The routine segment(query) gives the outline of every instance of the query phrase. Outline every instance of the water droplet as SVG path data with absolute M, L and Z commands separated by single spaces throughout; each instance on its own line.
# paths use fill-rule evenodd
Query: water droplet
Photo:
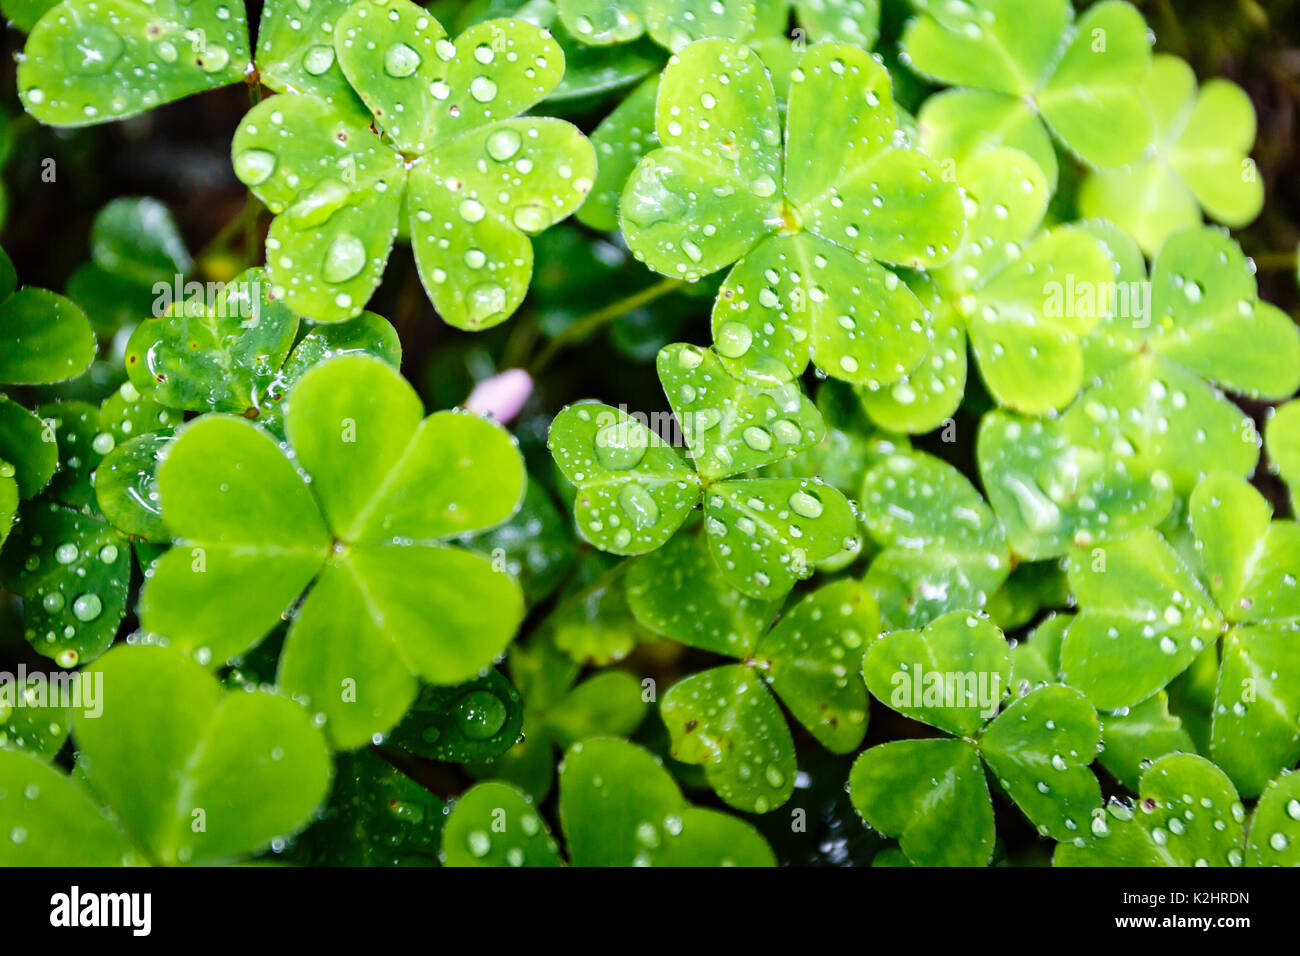
M 821 501 L 809 492 L 801 490 L 792 494 L 789 499 L 789 506 L 794 512 L 806 518 L 816 519 L 823 513 L 823 506 Z
M 230 61 L 229 51 L 220 46 L 208 46 L 197 57 L 198 64 L 203 71 L 209 73 L 216 73 L 226 68 Z
M 515 209 L 512 218 L 515 225 L 524 232 L 534 234 L 541 232 L 549 226 L 551 221 L 550 215 L 542 205 L 537 203 L 533 203 L 520 206 Z
M 322 274 L 326 281 L 332 283 L 340 283 L 352 278 L 361 272 L 366 262 L 366 253 L 364 245 L 358 237 L 349 233 L 340 233 L 333 241 L 327 249 L 324 260 Z
M 749 327 L 734 321 L 728 321 L 721 325 L 715 337 L 715 345 L 719 353 L 727 358 L 738 359 L 747 353 L 752 343 L 753 333 Z
M 488 136 L 486 143 L 486 151 L 491 158 L 498 162 L 506 162 L 517 154 L 522 144 L 522 139 L 519 133 L 513 129 L 505 128 L 496 130 Z
M 421 63 L 421 57 L 413 48 L 403 42 L 397 42 L 389 46 L 384 53 L 383 64 L 385 73 L 395 78 L 403 78 L 411 75 L 418 69 Z
M 649 528 L 659 519 L 659 507 L 650 494 L 638 484 L 628 483 L 619 492 L 617 499 L 622 510 L 633 522 L 638 529 Z
M 772 438 L 770 434 L 758 426 L 748 426 L 742 433 L 743 440 L 750 448 L 756 451 L 764 452 L 770 449 L 772 444 Z
M 474 77 L 470 84 L 470 94 L 477 101 L 481 103 L 491 102 L 497 95 L 497 86 L 495 82 L 486 76 Z
M 108 454 L 113 448 L 115 444 L 115 440 L 112 434 L 108 433 L 99 433 L 93 439 L 91 443 L 94 452 L 102 456 Z
M 92 621 L 98 617 L 102 611 L 102 601 L 96 594 L 82 594 L 74 599 L 72 607 L 73 615 L 79 620 L 85 622 Z
M 316 76 L 321 75 L 333 65 L 336 53 L 331 45 L 319 44 L 309 48 L 303 59 L 303 66 L 307 73 Z
M 463 735 L 472 740 L 488 740 L 500 731 L 506 720 L 508 713 L 505 705 L 496 695 L 484 690 L 477 690 L 462 698 L 457 705 L 457 723 Z
M 598 430 L 594 436 L 596 456 L 601 465 L 607 469 L 617 471 L 633 469 L 644 458 L 648 444 L 648 439 L 644 428 L 638 423 L 625 421 L 608 425 Z
M 78 558 L 80 553 L 78 547 L 72 543 L 65 543 L 58 546 L 55 551 L 55 558 L 58 563 L 65 565 L 70 564 Z

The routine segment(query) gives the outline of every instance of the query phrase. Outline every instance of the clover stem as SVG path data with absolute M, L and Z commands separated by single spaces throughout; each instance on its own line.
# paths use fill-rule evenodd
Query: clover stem
M 204 246 L 194 260 L 198 263 L 204 263 L 212 254 L 225 250 L 235 236 L 242 234 L 243 260 L 251 264 L 255 258 L 253 251 L 257 243 L 257 225 L 263 206 L 250 192 L 246 198 L 245 204 L 237 215 L 226 223 L 212 239 Z
M 685 280 L 668 278 L 579 318 L 552 339 L 533 361 L 528 370 L 535 379 L 563 349 L 586 338 L 596 330 L 633 310 L 656 300 L 684 286 Z

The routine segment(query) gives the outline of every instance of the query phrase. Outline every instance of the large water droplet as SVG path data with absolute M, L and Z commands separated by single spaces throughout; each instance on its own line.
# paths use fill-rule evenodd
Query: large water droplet
M 77 619 L 84 622 L 88 622 L 97 618 L 102 611 L 102 601 L 97 595 L 88 593 L 75 598 L 72 607 L 72 612 Z
M 486 740 L 494 736 L 505 723 L 507 716 L 507 709 L 500 699 L 488 691 L 478 690 L 467 695 L 458 702 L 457 709 L 457 723 L 463 735 L 472 740 Z
M 312 75 L 321 75 L 333 65 L 335 57 L 335 52 L 332 46 L 324 44 L 318 44 L 309 48 L 303 59 L 303 65 L 306 72 Z
M 364 245 L 358 237 L 349 233 L 341 233 L 333 241 L 327 250 L 324 260 L 322 274 L 326 281 L 332 283 L 340 283 L 352 278 L 361 272 L 366 263 L 366 253 Z
M 596 456 L 601 465 L 610 470 L 620 471 L 634 468 L 644 457 L 648 444 L 648 437 L 644 428 L 637 422 L 623 421 L 608 425 L 598 430 L 594 436 Z
M 409 76 L 417 70 L 421 62 L 419 54 L 410 46 L 400 41 L 389 46 L 384 53 L 383 64 L 385 73 L 395 78 L 401 78 Z
M 788 502 L 792 511 L 806 518 L 815 519 L 823 513 L 823 505 L 814 495 L 806 491 L 796 491 L 791 495 Z
M 491 158 L 498 162 L 506 162 L 517 154 L 522 144 L 522 138 L 516 130 L 508 128 L 503 128 L 495 131 L 488 136 L 486 143 L 486 151 Z
M 658 506 L 650 494 L 640 485 L 629 483 L 622 488 L 618 495 L 618 503 L 625 514 L 629 516 L 637 528 L 641 529 L 650 527 L 658 520 L 659 514 Z
M 752 330 L 747 326 L 735 321 L 728 321 L 721 325 L 715 337 L 715 345 L 719 353 L 728 358 L 737 359 L 743 356 L 749 349 L 752 343 L 753 335 Z

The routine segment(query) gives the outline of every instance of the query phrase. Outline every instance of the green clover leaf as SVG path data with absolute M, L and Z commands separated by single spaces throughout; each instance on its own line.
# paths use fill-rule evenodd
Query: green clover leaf
M 564 26 L 581 43 L 600 46 L 631 41 L 647 33 L 657 44 L 677 52 L 694 41 L 710 37 L 724 37 L 742 40 L 778 31 L 784 26 L 786 4 L 760 0 L 613 0 L 557 0 L 557 13 Z M 838 7 L 838 0 L 830 0 Z
M 1300 402 L 1291 401 L 1277 407 L 1268 419 L 1265 432 L 1266 448 L 1274 468 L 1288 486 L 1293 502 L 1300 498 Z
M 442 800 L 386 761 L 375 749 L 368 749 L 337 755 L 333 786 L 328 803 L 314 823 L 290 842 L 283 855 L 289 861 L 308 866 L 434 866 L 448 809 Z
M 987 865 L 993 848 L 993 812 L 981 760 L 1011 798 L 1042 834 L 1065 840 L 1087 827 L 1091 810 L 1101 805 L 1100 788 L 1089 767 L 1099 750 L 1100 728 L 1095 711 L 1080 692 L 1060 684 L 1047 684 L 1011 701 L 999 715 L 996 709 L 1011 685 L 1012 653 L 998 629 L 986 619 L 958 611 L 942 616 L 920 631 L 897 631 L 881 636 L 868 647 L 862 664 L 865 681 L 873 696 L 900 713 L 960 737 L 887 743 L 864 752 L 854 764 L 849 783 L 853 804 L 870 826 L 899 839 L 903 851 L 915 865 Z
M 698 530 L 675 535 L 667 544 L 636 562 L 627 574 L 627 600 L 630 610 L 640 622 L 654 632 L 703 650 L 743 660 L 752 656 L 759 640 L 780 612 L 780 601 L 752 597 L 730 585 L 722 570 L 709 552 L 707 534 Z
M 80 126 L 124 118 L 177 99 L 239 81 L 252 64 L 244 5 L 220 0 L 168 1 L 148 4 L 134 0 L 66 0 L 49 10 L 30 31 L 18 75 L 19 95 L 26 109 L 41 122 L 58 126 Z
M 354 0 L 312 0 L 306 6 L 299 0 L 266 0 L 258 30 L 256 59 L 261 83 L 279 93 L 302 93 L 314 96 L 362 123 L 369 123 L 369 113 L 340 67 L 333 40 L 340 22 Z
M 489 668 L 482 675 L 462 684 L 450 687 L 422 687 L 419 697 L 387 738 L 388 745 L 431 760 L 461 763 L 492 760 L 504 753 L 520 740 L 523 715 L 522 699 L 510 682 L 496 670 Z
M 920 15 L 909 22 L 902 39 L 906 64 L 933 81 L 966 89 L 930 100 L 943 104 L 922 112 L 919 125 L 937 130 L 927 135 L 927 147 L 943 158 L 965 159 L 986 146 L 1007 145 L 1022 149 L 1045 164 L 1051 151 L 1043 126 L 1073 153 L 1091 166 L 1117 167 L 1136 159 L 1152 138 L 1152 123 L 1138 88 L 1146 78 L 1152 61 L 1147 27 L 1140 13 L 1130 3 L 1108 0 L 1094 5 L 1076 21 L 1069 0 L 975 0 L 959 5 L 920 0 Z M 1053 188 L 1056 182 L 1054 159 L 1043 167 Z
M 8 865 L 51 865 L 74 860 L 83 865 L 117 865 L 144 862 L 165 865 L 235 860 L 302 826 L 325 797 L 330 777 L 329 757 L 322 736 L 301 706 L 270 692 L 224 692 L 218 682 L 196 664 L 170 649 L 122 646 L 104 656 L 86 676 L 111 691 L 102 699 L 103 715 L 76 719 L 77 771 L 71 778 L 25 754 L 0 751 L 0 787 L 8 796 L 0 801 L 0 826 L 13 837 L 0 846 L 0 858 Z
M 1116 800 L 1095 816 L 1088 836 L 1058 844 L 1053 858 L 1056 866 L 1220 866 L 1295 866 L 1300 856 L 1300 775 L 1285 771 L 1266 787 L 1249 818 L 1230 779 L 1218 766 L 1195 754 L 1171 754 L 1151 764 L 1142 775 L 1137 807 Z
M 953 466 L 921 452 L 890 456 L 865 473 L 861 495 L 862 520 L 872 538 L 882 549 L 873 559 L 864 582 L 880 604 L 884 621 L 891 627 L 919 627 L 956 608 L 981 610 L 1006 579 L 1011 567 L 1004 529 L 978 491 Z
M 749 824 L 727 814 L 690 805 L 658 758 L 634 744 L 613 738 L 593 738 L 573 744 L 561 765 L 559 815 L 572 866 L 772 866 L 775 860 L 766 842 Z M 443 860 L 449 866 L 554 866 L 563 863 L 553 837 L 527 796 L 506 784 L 488 781 L 473 788 L 457 801 L 444 831 Z M 504 834 L 491 822 L 504 818 Z
M 0 559 L 0 578 L 6 587 L 23 597 L 26 617 L 24 637 L 37 652 L 56 661 L 61 667 L 70 668 L 101 656 L 112 643 L 125 613 L 130 575 L 130 550 L 127 540 L 101 518 L 48 501 L 37 499 L 22 508 L 17 525 Z
M 959 193 L 927 156 L 904 147 L 898 134 L 888 72 L 864 51 L 843 44 L 819 43 L 805 53 L 793 74 L 784 151 L 772 81 L 756 55 L 734 40 L 700 40 L 672 58 L 660 81 L 655 129 L 661 146 L 641 159 L 625 187 L 621 205 L 621 226 L 633 252 L 653 270 L 691 281 L 735 263 L 714 308 L 713 329 L 719 352 L 731 362 L 767 367 L 773 359 L 790 374 L 799 374 L 811 359 L 830 375 L 861 384 L 888 384 L 919 361 L 926 345 L 925 314 L 915 296 L 880 263 L 932 266 L 949 259 L 960 238 L 963 216 Z
M 1202 226 L 1177 233 L 1166 240 L 1154 262 L 1149 286 L 1137 276 L 1120 280 L 1114 307 L 1085 343 L 1088 373 L 1100 380 L 1079 399 L 1092 425 L 1092 442 L 1103 447 L 1124 447 L 1150 471 L 1161 470 L 1171 478 L 1175 491 L 1186 496 L 1209 469 L 1226 470 L 1245 476 L 1254 470 L 1260 443 L 1251 420 L 1213 386 L 1225 388 L 1254 399 L 1279 399 L 1291 396 L 1300 385 L 1300 333 L 1285 312 L 1258 300 L 1253 269 L 1235 242 L 1219 230 Z M 1144 303 L 1142 289 L 1149 288 L 1149 300 Z M 1136 252 L 1116 257 L 1129 261 Z
M 1107 287 L 1113 280 L 1115 266 L 1105 244 L 1082 228 L 1066 225 L 1039 232 L 1051 193 L 1043 173 L 1026 154 L 1002 147 L 972 155 L 958 166 L 957 179 L 967 194 L 968 222 L 965 237 L 950 261 L 917 280 L 919 298 L 934 316 L 935 337 L 923 358 L 889 387 L 861 389 L 860 394 L 868 413 L 884 427 L 928 432 L 953 415 L 964 394 L 967 334 L 985 384 L 999 404 L 1035 416 L 1064 407 L 1077 395 L 1085 377 L 1081 338 L 1100 322 L 1105 301 L 1069 297 L 1070 290 Z
M 1093 171 L 1080 187 L 1079 206 L 1085 216 L 1108 219 L 1125 229 L 1147 253 L 1154 255 L 1168 237 L 1185 228 L 1200 225 L 1202 208 L 1216 221 L 1235 228 L 1249 224 L 1263 208 L 1264 186 L 1249 154 L 1255 138 L 1256 120 L 1253 105 L 1243 90 L 1231 81 L 1216 79 L 1207 82 L 1198 93 L 1195 74 L 1185 61 L 1164 53 L 1153 58 L 1151 69 L 1142 89 L 1156 131 L 1154 147 L 1141 160 L 1122 168 Z
M 408 0 L 358 0 L 340 18 L 333 32 L 337 63 L 372 115 L 379 139 L 348 109 L 311 96 L 285 95 L 268 100 L 251 110 L 235 136 L 231 153 L 237 174 L 277 215 L 267 240 L 269 272 L 274 291 L 295 311 L 319 321 L 337 321 L 358 315 L 380 280 L 406 199 L 414 253 L 427 294 L 445 321 L 462 328 L 481 329 L 503 322 L 521 303 L 533 269 L 530 238 L 571 213 L 590 191 L 595 173 L 595 152 L 575 126 L 550 118 L 513 118 L 542 99 L 563 76 L 564 55 L 546 31 L 521 20 L 494 20 L 472 25 L 453 43 L 434 19 Z M 380 48 L 381 69 L 375 70 L 375 50 Z
M 586 402 L 566 407 L 556 417 L 550 429 L 549 447 L 564 476 L 579 488 L 573 511 L 581 537 L 604 551 L 620 554 L 644 553 L 663 545 L 674 533 L 700 499 L 700 479 L 679 454 L 650 429 L 622 411 L 601 404 Z
M 1255 797 L 1279 770 L 1292 766 L 1300 753 L 1300 736 L 1295 729 L 1300 711 L 1300 658 L 1296 655 L 1294 637 L 1300 614 L 1300 593 L 1295 582 L 1300 571 L 1300 533 L 1293 521 L 1272 521 L 1268 502 L 1240 477 L 1216 472 L 1199 483 L 1189 502 L 1189 523 L 1195 546 L 1193 565 L 1154 531 L 1145 531 L 1108 548 L 1071 557 L 1070 579 L 1082 610 L 1067 633 L 1060 657 L 1065 679 L 1088 694 L 1097 706 L 1113 710 L 1139 703 L 1167 684 L 1223 635 L 1214 708 L 1209 751 L 1243 793 Z
M 96 503 L 104 517 L 121 532 L 152 542 L 167 542 L 171 537 L 163 519 L 157 484 L 157 472 L 174 438 L 172 434 L 151 433 L 141 435 L 113 448 L 101 461 L 95 472 L 94 490 Z
M 52 686 L 43 676 L 29 676 L 24 684 L 8 677 L 0 691 L 0 750 L 23 752 L 46 761 L 52 761 L 59 753 L 68 738 L 73 714 L 71 705 L 62 701 L 50 691 Z
M 1161 470 L 1151 470 L 1133 446 L 1116 441 L 1109 445 L 1097 433 L 1097 421 L 1106 415 L 1087 393 L 1057 419 L 1029 419 L 998 411 L 985 416 L 979 427 L 976 452 L 980 475 L 992 506 L 1004 528 L 1012 553 L 1027 560 L 1044 560 L 1061 556 L 1073 548 L 1118 539 L 1136 530 L 1156 524 L 1168 514 L 1173 502 L 1170 478 Z
M 770 599 L 784 595 L 817 564 L 850 547 L 856 523 L 846 498 L 833 487 L 805 479 L 739 479 L 731 477 L 786 458 L 819 444 L 825 432 L 820 415 L 795 384 L 729 371 L 716 351 L 676 343 L 661 350 L 657 361 L 660 379 L 681 429 L 694 470 L 649 427 L 621 410 L 589 403 L 568 406 L 553 421 L 549 442 L 552 453 L 564 476 L 579 488 L 574 512 L 580 534 L 599 548 L 619 554 L 643 554 L 663 545 L 702 499 L 711 551 L 728 582 L 751 597 Z
M 249 269 L 225 286 L 212 304 L 187 300 L 169 314 L 139 323 L 127 344 L 125 362 L 129 378 L 140 393 L 165 406 L 179 410 L 232 412 L 256 421 L 278 435 L 283 429 L 279 407 L 284 397 L 309 368 L 338 355 L 369 354 L 398 367 L 402 349 L 396 332 L 388 321 L 369 311 L 342 323 L 307 325 L 272 295 L 263 270 Z
M 658 73 L 642 83 L 605 117 L 590 135 L 598 160 L 598 167 L 591 194 L 575 215 L 578 220 L 592 228 L 604 231 L 613 231 L 619 228 L 619 203 L 626 183 L 643 156 L 660 145 L 656 131 L 656 108 L 660 79 Z
M 993 809 L 978 753 L 968 741 L 953 739 L 898 740 L 868 749 L 855 761 L 848 781 L 854 807 L 867 823 L 880 832 L 897 837 L 906 859 L 917 865 L 987 866 L 995 841 Z
M 488 421 L 449 411 L 424 418 L 416 394 L 397 372 L 374 357 L 344 356 L 320 364 L 303 376 L 288 398 L 285 421 L 289 444 L 310 485 L 267 434 L 245 421 L 215 414 L 201 418 L 181 429 L 157 476 L 165 521 L 180 543 L 161 558 L 141 595 L 140 616 L 146 628 L 166 635 L 173 645 L 219 663 L 255 645 L 311 589 L 294 614 L 280 665 L 279 682 L 325 716 L 331 741 L 340 749 L 354 747 L 391 728 L 416 698 L 418 677 L 440 686 L 467 681 L 504 649 L 523 614 L 522 596 L 514 580 L 477 554 L 442 542 L 498 523 L 514 512 L 524 493 L 524 474 L 519 454 L 508 434 Z M 224 598 L 230 587 L 240 587 L 243 599 L 234 606 Z
M 630 736 L 642 722 L 647 709 L 640 682 L 627 670 L 603 670 L 576 684 L 581 667 L 543 632 L 525 644 L 514 644 L 509 653 L 509 670 L 524 699 L 523 739 L 493 761 L 469 765 L 470 774 L 480 778 L 498 778 L 517 786 L 538 802 L 544 799 L 552 788 L 554 768 L 553 750 L 562 750 L 580 740 L 598 736 Z
M 664 696 L 660 711 L 671 736 L 673 757 L 686 763 L 703 765 L 709 783 L 731 807 L 763 814 L 786 803 L 794 790 L 795 746 L 773 693 L 817 740 L 834 753 L 849 753 L 861 743 L 867 725 L 866 690 L 859 676 L 843 662 L 879 632 L 879 611 L 865 588 L 858 582 L 842 579 L 813 592 L 778 617 L 779 601 L 756 601 L 731 586 L 708 556 L 706 534 L 677 535 L 667 546 L 640 559 L 629 573 L 628 593 L 630 609 L 645 626 L 666 637 L 743 661 L 691 675 L 674 684 Z
M 69 299 L 46 290 L 28 286 L 15 290 L 12 265 L 1 249 L 3 270 L 11 281 L 0 284 L 0 384 L 17 385 L 45 384 L 62 381 L 78 375 L 90 365 L 95 355 L 96 343 L 90 323 L 80 308 Z

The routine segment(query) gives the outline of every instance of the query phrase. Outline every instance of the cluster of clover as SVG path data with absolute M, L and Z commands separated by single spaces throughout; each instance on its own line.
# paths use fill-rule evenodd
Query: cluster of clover
M 113 310 L 194 268 L 164 209 L 146 199 L 115 202 L 96 219 L 91 260 L 62 296 L 26 286 L 0 261 L 0 380 L 44 404 L 0 398 L 0 574 L 22 601 L 26 642 L 64 669 L 83 666 L 109 690 L 94 718 L 29 686 L 0 710 L 0 861 L 22 863 L 202 862 L 270 850 L 307 862 L 557 865 L 566 859 L 537 805 L 555 785 L 568 862 L 578 865 L 774 863 L 763 829 L 791 800 L 810 749 L 861 751 L 873 697 L 916 729 L 858 754 L 848 778 L 851 805 L 885 839 L 878 863 L 986 865 L 999 855 L 994 800 L 1014 804 L 1066 864 L 1265 865 L 1300 862 L 1300 531 L 1251 486 L 1263 441 L 1226 391 L 1269 403 L 1300 388 L 1300 335 L 1290 317 L 1259 299 L 1252 265 L 1225 231 L 1257 216 L 1264 194 L 1250 158 L 1255 114 L 1243 91 L 1160 54 L 1133 5 L 1104 0 L 1077 16 L 1067 0 L 912 0 L 900 41 L 878 55 L 879 0 L 502 0 L 421 7 L 406 0 L 267 0 L 253 53 L 242 5 L 215 0 L 128 9 L 96 0 L 64 0 L 14 17 L 30 34 L 17 76 L 23 107 L 50 126 L 97 124 L 234 82 L 255 92 L 231 145 L 235 174 L 272 214 L 264 259 L 206 304 L 178 304 L 151 320 Z M 584 401 L 561 410 L 548 431 L 557 474 L 529 476 L 515 438 L 493 421 L 457 410 L 424 415 L 390 323 L 366 310 L 398 240 L 409 243 L 426 294 L 444 321 L 471 332 L 501 324 L 534 294 L 565 296 L 534 275 L 534 248 L 589 241 L 558 224 L 571 214 L 664 279 L 633 299 L 646 306 L 714 289 L 710 348 L 674 342 L 651 351 L 686 454 L 624 409 Z M 612 664 L 663 638 L 723 658 L 665 691 Z M 395 768 L 414 758 L 456 762 L 484 779 L 448 806 Z M 1284 479 L 1300 486 L 1300 404 L 1269 418 L 1269 458 Z M 974 475 L 911 446 L 912 434 L 955 440 L 958 420 L 977 419 Z M 688 803 L 682 788 L 706 789 L 753 820 Z M 55 386 L 100 366 L 110 394 Z M 591 138 L 561 118 L 604 106 Z M 114 648 L 133 599 L 141 630 Z M 1097 772 L 1138 797 L 1104 799 Z M 72 733 L 78 772 L 55 765 Z M 573 505 L 574 522 L 561 519 L 547 486 Z

